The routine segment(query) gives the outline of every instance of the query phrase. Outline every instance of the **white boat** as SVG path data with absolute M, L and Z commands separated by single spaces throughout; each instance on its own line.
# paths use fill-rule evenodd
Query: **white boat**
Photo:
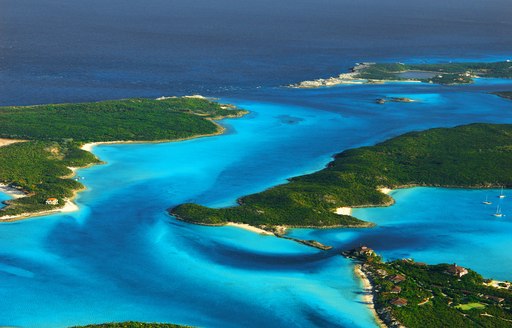
M 485 201 L 482 202 L 483 204 L 488 205 L 492 204 L 492 202 L 488 201 L 488 197 L 486 194 L 486 198 Z
M 501 194 L 497 197 L 501 198 L 505 198 L 506 197 L 503 192 L 503 186 L 501 189 Z
M 498 204 L 496 211 L 496 212 L 497 213 L 493 214 L 495 217 L 501 217 L 505 216 L 501 213 L 501 209 L 499 205 Z

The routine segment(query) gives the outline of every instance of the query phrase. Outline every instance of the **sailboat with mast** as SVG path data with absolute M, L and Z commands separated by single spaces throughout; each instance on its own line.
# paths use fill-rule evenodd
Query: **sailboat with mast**
M 503 186 L 502 186 L 500 195 L 498 197 L 501 199 L 506 197 L 504 194 L 504 190 Z
M 496 211 L 496 213 L 492 215 L 494 215 L 496 217 L 502 217 L 504 216 L 501 211 L 501 208 L 498 204 Z
M 485 201 L 482 202 L 483 204 L 488 205 L 492 204 L 492 202 L 488 201 L 488 197 L 486 194 L 486 198 Z

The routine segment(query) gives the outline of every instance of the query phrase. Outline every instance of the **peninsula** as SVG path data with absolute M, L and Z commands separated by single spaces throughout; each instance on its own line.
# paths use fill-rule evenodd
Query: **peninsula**
M 353 259 L 358 263 L 355 270 L 367 287 L 367 297 L 366 302 L 374 307 L 374 313 L 386 327 L 432 328 L 443 327 L 510 327 L 512 323 L 512 291 L 510 282 L 485 279 L 477 273 L 471 270 L 455 264 L 447 264 L 429 265 L 409 259 L 384 262 L 372 249 L 363 246 L 342 253 L 345 256 Z
M 417 186 L 456 187 L 475 188 L 512 187 L 512 172 L 509 167 L 512 160 L 512 125 L 484 124 L 472 124 L 453 128 L 438 128 L 420 132 L 411 132 L 370 147 L 364 147 L 345 151 L 335 156 L 333 161 L 324 169 L 312 174 L 291 178 L 289 183 L 277 186 L 262 192 L 243 197 L 238 200 L 239 206 L 213 209 L 196 204 L 185 204 L 169 209 L 170 214 L 191 223 L 210 225 L 223 225 L 229 222 L 243 223 L 281 234 L 286 227 L 369 227 L 373 224 L 351 216 L 347 208 L 392 205 L 393 199 L 383 190 Z
M 18 107 L 0 107 L 0 138 L 4 141 L 0 150 L 0 190 L 11 192 L 20 196 L 5 202 L 7 206 L 0 209 L 0 221 L 10 221 L 38 215 L 43 215 L 71 206 L 71 198 L 84 187 L 74 177 L 73 168 L 84 167 L 101 162 L 91 153 L 86 151 L 88 143 L 153 142 L 174 141 L 220 134 L 224 129 L 214 121 L 230 117 L 238 117 L 247 113 L 230 105 L 223 105 L 198 96 L 178 97 L 152 99 L 139 98 L 88 103 L 43 105 Z
M 384 63 L 359 63 L 347 73 L 343 73 L 335 77 L 305 81 L 290 85 L 288 87 L 297 88 L 313 88 L 333 86 L 344 84 L 366 84 L 390 82 L 417 82 L 441 84 L 447 85 L 472 83 L 474 78 L 482 77 L 487 78 L 512 78 L 512 62 L 508 61 L 498 62 L 483 62 L 424 64 Z

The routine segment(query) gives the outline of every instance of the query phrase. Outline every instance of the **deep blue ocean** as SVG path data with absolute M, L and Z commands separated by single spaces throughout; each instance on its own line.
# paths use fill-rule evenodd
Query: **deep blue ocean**
M 489 91 L 512 90 L 512 81 L 480 80 L 468 86 L 445 86 L 404 83 L 377 85 L 356 85 L 310 90 L 286 89 L 280 85 L 337 74 L 362 61 L 403 61 L 426 62 L 465 60 L 503 60 L 512 54 L 512 8 L 507 1 L 436 1 L 429 3 L 397 0 L 237 1 L 120 1 L 0 0 L 0 105 L 16 105 L 170 95 L 204 94 L 249 110 L 250 114 L 242 118 L 220 121 L 228 129 L 225 135 L 174 143 L 98 146 L 93 152 L 107 164 L 78 171 L 88 189 L 76 199 L 81 211 L 0 225 L 0 326 L 55 327 L 126 320 L 172 322 L 204 327 L 377 327 L 361 298 L 361 282 L 353 275 L 353 264 L 339 255 L 339 250 L 366 243 L 388 259 L 410 257 L 430 263 L 453 262 L 475 269 L 488 277 L 511 280 L 512 254 L 502 251 L 512 246 L 512 199 L 501 200 L 505 218 L 493 218 L 498 191 L 417 188 L 394 191 L 395 205 L 387 208 L 357 209 L 353 215 L 377 223 L 374 229 L 296 229 L 290 234 L 319 240 L 336 248 L 326 253 L 292 242 L 231 227 L 208 227 L 185 224 L 168 215 L 164 209 L 187 201 L 217 207 L 234 205 L 237 198 L 285 182 L 287 178 L 322 169 L 336 152 L 375 143 L 408 131 L 478 122 L 512 123 L 512 102 L 490 95 Z M 375 104 L 375 99 L 387 96 L 413 98 L 418 102 Z M 494 200 L 492 207 L 480 204 L 486 196 Z
M 273 0 L 244 1 L 235 0 L 20 0 L 0 0 L 0 105 L 87 101 L 138 96 L 157 97 L 164 94 L 177 95 L 196 93 L 223 96 L 230 96 L 233 90 L 250 90 L 260 86 L 275 86 L 344 72 L 356 62 L 369 61 L 408 61 L 503 58 L 512 52 L 512 6 L 509 0 L 434 0 L 426 2 L 403 0 Z

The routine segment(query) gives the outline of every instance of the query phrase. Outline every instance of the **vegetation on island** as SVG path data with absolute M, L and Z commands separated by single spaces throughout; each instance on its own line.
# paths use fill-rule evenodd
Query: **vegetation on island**
M 413 99 L 405 97 L 389 97 L 385 98 L 380 98 L 376 100 L 376 103 L 379 104 L 384 104 L 388 102 L 398 102 L 405 103 L 416 102 Z
M 0 210 L 0 216 L 47 211 L 64 204 L 64 200 L 73 196 L 74 192 L 83 188 L 79 182 L 70 178 L 72 171 L 67 167 L 80 167 L 100 162 L 94 155 L 79 148 L 77 143 L 70 141 L 66 142 L 46 141 L 33 141 L 13 144 L 0 148 L 0 182 L 21 190 L 27 193 L 26 197 L 5 201 L 8 205 Z M 45 203 L 48 198 L 58 198 L 57 206 Z
M 426 83 L 433 83 L 447 85 L 472 83 L 474 78 L 480 77 L 487 78 L 500 78 L 505 79 L 512 78 L 512 62 L 508 61 L 501 62 L 444 63 L 432 64 L 415 64 L 393 63 L 359 63 L 351 69 L 349 73 L 343 73 L 333 77 L 302 81 L 288 86 L 295 88 L 314 88 L 334 86 L 342 84 L 381 83 L 387 81 L 418 81 Z
M 512 91 L 502 91 L 500 92 L 494 92 L 492 93 L 503 98 L 512 100 Z
M 107 141 L 154 141 L 175 140 L 219 133 L 221 129 L 213 120 L 240 116 L 247 112 L 226 105 L 222 105 L 205 99 L 186 97 L 182 98 L 167 98 L 158 100 L 146 99 L 133 99 L 106 101 L 90 103 L 45 105 L 17 107 L 0 107 L 0 138 L 19 139 L 30 140 L 27 142 L 11 144 L 0 148 L 0 183 L 24 191 L 28 196 L 7 201 L 8 206 L 0 209 L 0 216 L 11 216 L 53 210 L 60 207 L 79 190 L 84 188 L 79 182 L 71 178 L 72 172 L 68 167 L 83 167 L 100 162 L 95 156 L 79 148 L 85 143 Z M 57 198 L 57 204 L 46 204 L 47 198 Z
M 510 327 L 512 323 L 512 291 L 510 283 L 503 282 L 493 284 L 474 271 L 454 264 L 429 265 L 409 259 L 385 262 L 369 248 L 363 246 L 343 254 L 346 256 L 361 262 L 361 269 L 372 285 L 373 300 L 376 312 L 388 327 L 396 327 L 405 326 L 410 328 L 465 327 Z
M 79 326 L 71 327 L 74 328 L 191 328 L 191 326 L 185 326 L 173 324 L 157 323 L 147 323 L 137 322 L 129 321 L 131 322 L 113 323 L 97 324 L 93 325 Z
M 227 107 L 205 99 L 185 97 L 183 98 L 167 98 L 159 100 L 138 98 L 87 103 L 67 104 L 57 104 L 19 107 L 0 107 L 0 138 L 59 141 L 69 139 L 79 142 L 131 141 L 146 141 L 173 140 L 217 133 L 220 127 L 210 120 L 243 115 L 245 111 Z
M 471 83 L 475 77 L 499 78 L 512 78 L 512 62 L 507 61 L 499 62 L 446 63 L 432 64 L 415 64 L 393 63 L 376 63 L 371 65 L 367 65 L 358 71 L 354 78 L 373 80 L 418 80 L 429 83 L 446 84 L 458 84 Z M 429 77 L 427 77 L 410 78 L 401 76 L 401 74 L 406 72 L 436 73 Z
M 452 128 L 440 128 L 419 132 L 411 132 L 376 145 L 345 151 L 335 156 L 334 160 L 325 169 L 312 174 L 291 178 L 289 183 L 277 186 L 256 194 L 239 198 L 239 206 L 215 209 L 195 204 L 183 204 L 169 210 L 171 214 L 186 221 L 200 224 L 219 225 L 229 222 L 245 223 L 271 230 L 280 225 L 295 227 L 364 227 L 370 224 L 351 216 L 335 214 L 335 209 L 341 207 L 383 206 L 392 204 L 392 198 L 377 189 L 384 187 L 392 189 L 409 186 L 433 186 L 479 188 L 487 188 L 501 186 L 512 187 L 512 171 L 509 166 L 512 161 L 512 125 L 484 124 L 474 124 Z

